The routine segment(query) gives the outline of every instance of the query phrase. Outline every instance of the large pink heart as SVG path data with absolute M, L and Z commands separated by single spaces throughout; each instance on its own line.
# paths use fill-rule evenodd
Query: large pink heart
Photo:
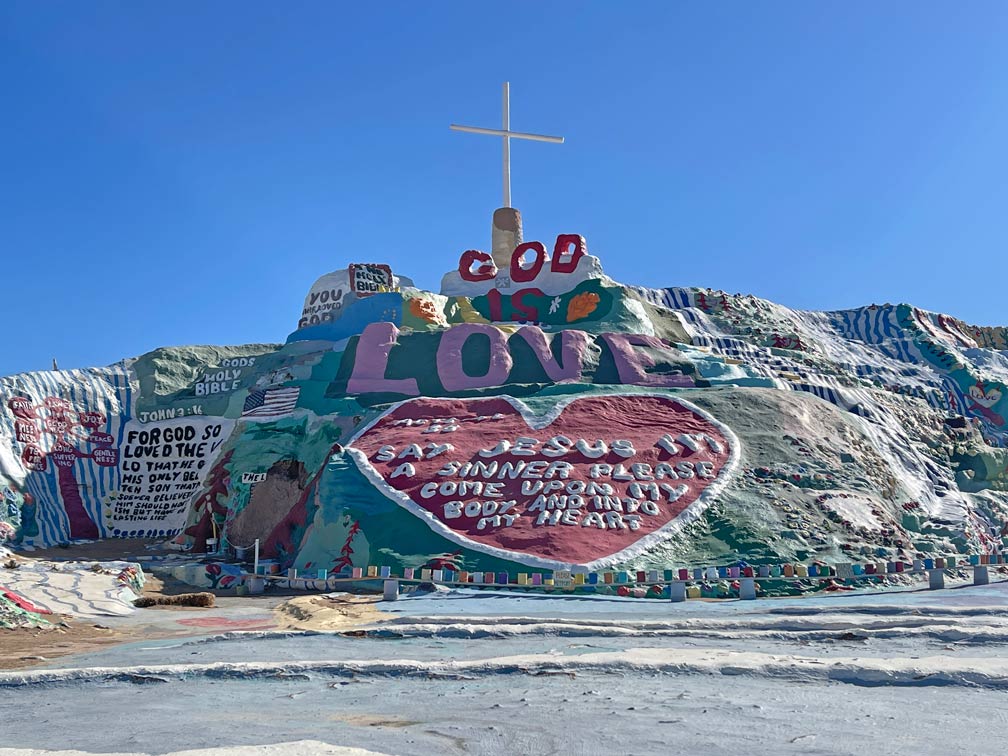
M 480 399 L 413 399 L 401 403 L 359 431 L 347 449 L 366 476 L 386 495 L 426 521 L 433 530 L 466 547 L 530 565 L 555 569 L 576 566 L 598 569 L 633 557 L 664 540 L 699 514 L 736 466 L 739 442 L 728 428 L 688 402 L 657 394 L 630 393 L 563 399 L 546 415 L 535 417 L 524 403 L 508 397 Z

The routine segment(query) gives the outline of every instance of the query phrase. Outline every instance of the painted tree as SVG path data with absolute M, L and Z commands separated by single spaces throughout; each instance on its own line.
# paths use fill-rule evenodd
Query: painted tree
M 211 469 L 205 491 L 197 498 L 192 507 L 192 516 L 197 518 L 195 522 L 184 530 L 184 534 L 193 538 L 193 551 L 205 551 L 207 538 L 214 537 L 215 527 L 219 528 L 227 514 L 227 501 L 220 501 L 227 498 L 231 478 L 226 468 L 232 457 L 234 449 L 225 453 Z
M 75 411 L 71 403 L 59 397 L 49 396 L 39 405 L 26 397 L 18 396 L 9 400 L 8 406 L 15 415 L 15 432 L 17 440 L 24 444 L 21 455 L 22 463 L 29 474 L 42 474 L 50 472 L 49 465 L 53 466 L 60 495 L 69 523 L 69 538 L 74 539 L 98 538 L 99 534 L 98 526 L 87 511 L 80 493 L 80 484 L 76 477 L 75 466 L 79 459 L 89 459 L 100 466 L 113 467 L 119 464 L 118 449 L 112 448 L 114 437 L 97 429 L 107 425 L 107 418 L 101 412 Z

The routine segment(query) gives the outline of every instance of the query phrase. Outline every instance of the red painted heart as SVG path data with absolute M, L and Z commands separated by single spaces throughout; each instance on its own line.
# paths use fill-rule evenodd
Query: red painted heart
M 683 524 L 697 517 L 736 466 L 739 442 L 728 428 L 688 402 L 664 395 L 628 393 L 562 400 L 546 415 L 535 417 L 524 403 L 508 398 L 468 399 L 414 399 L 399 404 L 357 433 L 348 450 L 362 471 L 386 495 L 426 521 L 437 532 L 465 547 L 535 566 L 557 568 L 575 565 L 596 569 L 634 557 L 673 535 Z

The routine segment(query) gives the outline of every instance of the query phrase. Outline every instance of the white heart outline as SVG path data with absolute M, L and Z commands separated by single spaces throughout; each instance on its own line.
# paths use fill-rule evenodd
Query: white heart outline
M 663 542 L 700 517 L 713 497 L 724 487 L 737 466 L 740 456 L 740 443 L 733 431 L 725 424 L 694 404 L 675 395 L 656 392 L 625 392 L 619 393 L 573 395 L 561 400 L 543 415 L 536 415 L 522 400 L 506 395 L 483 397 L 415 397 L 392 404 L 387 410 L 361 427 L 344 447 L 362 473 L 383 494 L 422 520 L 435 532 L 460 546 L 505 560 L 543 569 L 593 572 L 636 557 Z M 432 401 L 477 401 L 503 399 L 517 410 L 530 429 L 539 430 L 555 421 L 571 403 L 582 399 L 613 397 L 641 396 L 653 396 L 680 404 L 716 427 L 728 442 L 729 454 L 714 480 L 681 512 L 662 526 L 615 553 L 586 563 L 575 563 L 552 560 L 518 551 L 512 551 L 474 541 L 452 529 L 428 510 L 417 504 L 409 495 L 389 484 L 379 471 L 373 467 L 363 451 L 353 448 L 352 444 L 383 419 L 403 405 L 419 400 Z

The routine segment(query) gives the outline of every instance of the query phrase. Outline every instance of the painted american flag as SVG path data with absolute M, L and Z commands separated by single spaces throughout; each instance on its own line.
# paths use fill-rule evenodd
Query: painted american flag
M 276 418 L 285 416 L 290 414 L 296 406 L 300 391 L 300 387 L 286 387 L 280 388 L 254 390 L 246 397 L 241 417 L 268 418 Z

